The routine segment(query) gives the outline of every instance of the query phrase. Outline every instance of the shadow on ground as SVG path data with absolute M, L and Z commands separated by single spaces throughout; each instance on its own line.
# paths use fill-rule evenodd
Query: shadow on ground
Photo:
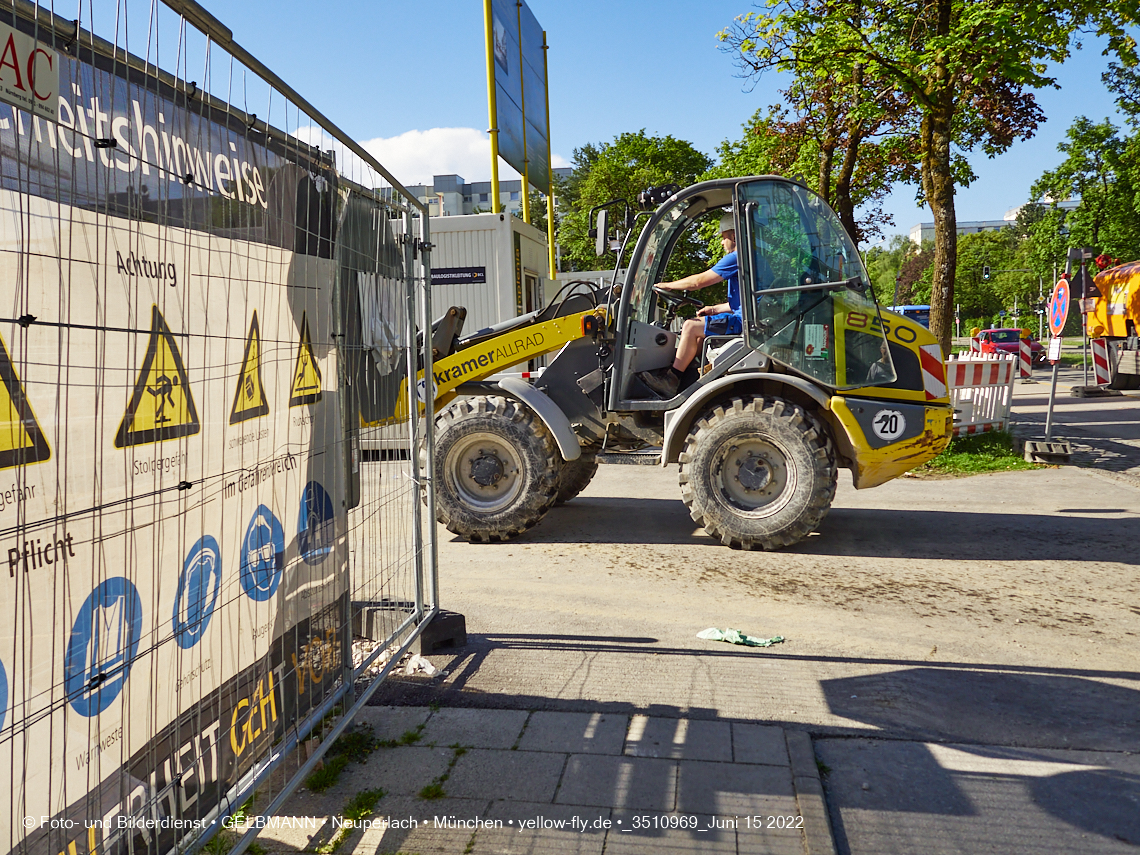
M 1131 545 L 1140 539 L 1140 517 L 1112 519 L 1017 513 L 994 514 L 965 512 L 861 508 L 833 508 L 819 527 L 819 534 L 781 552 L 795 554 L 954 560 L 1082 562 L 1093 560 L 1087 545 L 1098 543 L 1097 561 L 1116 561 L 1131 565 L 1140 564 L 1140 555 Z M 540 524 L 513 542 L 525 543 L 669 544 L 699 546 L 727 550 L 695 526 L 681 500 L 610 497 L 586 497 L 550 511 Z M 622 526 L 613 525 L 614 519 L 622 519 Z

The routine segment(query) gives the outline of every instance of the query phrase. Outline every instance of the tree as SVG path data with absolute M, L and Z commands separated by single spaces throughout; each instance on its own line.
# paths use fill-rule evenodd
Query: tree
M 1131 259 L 1140 257 L 1140 212 L 1135 155 L 1137 139 L 1120 137 L 1117 129 L 1109 120 L 1097 124 L 1080 116 L 1067 131 L 1067 139 L 1057 147 L 1066 157 L 1057 168 L 1044 172 L 1030 191 L 1033 199 L 1046 199 L 1057 202 L 1079 198 L 1079 205 L 1072 211 L 1064 212 L 1037 230 L 1039 242 L 1049 242 L 1055 261 L 1063 261 L 1065 249 L 1070 246 L 1087 246 L 1116 257 Z M 1059 242 L 1050 238 L 1049 228 L 1058 236 L 1067 230 L 1068 236 Z
M 833 207 L 845 229 L 858 245 L 882 233 L 884 227 L 893 224 L 892 218 L 882 212 L 881 201 L 889 193 L 891 182 L 906 170 L 898 156 L 897 140 L 878 142 L 866 138 L 865 132 L 843 133 L 827 126 L 836 119 L 815 116 L 807 105 L 811 97 L 801 93 L 803 107 L 794 119 L 785 107 L 773 106 L 765 113 L 759 109 L 743 127 L 743 136 L 740 140 L 722 142 L 717 151 L 717 164 L 704 178 L 770 174 L 799 178 L 813 188 Z
M 625 198 L 633 202 L 638 193 L 651 187 L 674 183 L 684 187 L 693 183 L 713 165 L 710 159 L 687 142 L 670 136 L 649 136 L 644 129 L 635 133 L 622 133 L 610 143 L 589 144 L 573 151 L 574 174 L 562 186 L 563 213 L 558 224 L 558 235 L 564 264 L 575 271 L 611 267 L 616 263 L 615 254 L 609 253 L 600 258 L 595 254 L 595 241 L 587 235 L 591 226 L 589 212 L 592 207 L 617 198 Z M 669 264 L 669 275 L 677 278 L 707 267 L 707 254 L 701 242 L 694 236 L 686 236 Z
M 903 268 L 909 261 L 923 252 L 909 237 L 902 235 L 894 235 L 886 247 L 874 246 L 867 250 L 864 257 L 876 297 L 882 305 L 904 305 L 909 303 L 910 287 L 921 275 L 921 270 L 927 265 L 922 265 L 919 271 L 910 276 L 904 286 L 901 277 Z
M 882 233 L 882 227 L 894 223 L 879 205 L 894 181 L 914 176 L 914 129 L 906 104 L 892 83 L 873 77 L 864 63 L 858 61 L 847 66 L 836 63 L 824 68 L 809 63 L 793 67 L 794 79 L 781 93 L 785 106 L 772 106 L 764 120 L 758 111 L 751 122 L 755 133 L 775 133 L 786 140 L 777 150 L 784 155 L 781 165 L 794 167 L 834 209 L 846 231 L 857 245 Z M 743 18 L 717 35 L 726 51 L 736 53 L 744 78 L 758 76 L 766 69 L 748 52 L 739 48 L 749 40 L 749 22 Z M 777 168 L 778 174 L 790 174 Z
M 1137 61 L 1135 41 L 1126 28 L 1140 20 L 1134 0 L 1072 0 L 1061 5 L 1051 0 L 880 0 L 872 5 L 860 0 L 769 0 L 768 10 L 739 17 L 747 35 L 735 45 L 760 74 L 770 70 L 832 72 L 842 75 L 859 63 L 873 79 L 891 82 L 917 117 L 920 197 L 931 209 L 936 226 L 931 301 L 931 328 L 948 351 L 952 327 L 957 240 L 955 190 L 973 179 L 963 153 L 979 147 L 991 157 L 1005 150 L 1016 140 L 1031 137 L 1043 115 L 1030 90 L 1056 84 L 1046 73 L 1046 61 L 1062 62 L 1078 32 L 1093 31 L 1108 38 L 1109 47 L 1130 67 Z

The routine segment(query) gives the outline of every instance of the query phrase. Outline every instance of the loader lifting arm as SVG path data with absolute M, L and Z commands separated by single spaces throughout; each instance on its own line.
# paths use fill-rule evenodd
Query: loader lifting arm
M 507 370 L 516 365 L 560 349 L 568 343 L 587 336 L 596 336 L 606 329 L 606 307 L 601 306 L 541 321 L 542 312 L 518 319 L 504 330 L 496 330 L 489 333 L 481 332 L 460 343 L 459 349 L 433 363 L 431 385 L 436 410 L 454 400 L 460 385 L 482 380 Z M 396 422 L 406 419 L 409 411 L 407 386 L 406 382 L 401 389 L 391 421 Z M 416 390 L 420 415 L 424 412 L 426 381 L 421 370 L 416 376 Z

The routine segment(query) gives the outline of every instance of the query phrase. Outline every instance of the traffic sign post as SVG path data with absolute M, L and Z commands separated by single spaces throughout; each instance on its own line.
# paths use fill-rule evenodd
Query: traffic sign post
M 1045 431 L 1045 442 L 1050 441 L 1052 434 L 1052 423 L 1061 347 L 1061 334 L 1067 320 L 1070 301 L 1069 285 L 1065 278 L 1061 278 L 1055 286 L 1047 308 L 1047 314 L 1050 331 L 1053 337 L 1050 342 L 1048 357 L 1052 362 L 1053 367 Z

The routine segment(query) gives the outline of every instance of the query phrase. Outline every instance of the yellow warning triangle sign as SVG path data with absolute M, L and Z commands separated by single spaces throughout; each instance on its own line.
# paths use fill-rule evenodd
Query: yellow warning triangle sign
M 24 394 L 23 388 L 4 343 L 0 337 L 0 409 L 0 469 L 40 462 L 50 459 L 50 450 L 45 437 Z
M 314 357 L 307 318 L 307 313 L 303 313 L 301 328 L 301 340 L 294 370 L 290 394 L 289 407 L 311 404 L 321 400 L 322 394 L 322 380 L 320 370 Z
M 201 427 L 187 376 L 177 344 L 157 306 L 153 306 L 151 332 L 147 350 L 136 381 L 132 397 L 113 443 L 119 448 L 152 443 L 197 434 Z
M 266 415 L 270 412 L 262 381 L 260 363 L 260 340 L 257 313 L 254 311 L 245 346 L 245 352 L 229 420 L 230 425 Z

